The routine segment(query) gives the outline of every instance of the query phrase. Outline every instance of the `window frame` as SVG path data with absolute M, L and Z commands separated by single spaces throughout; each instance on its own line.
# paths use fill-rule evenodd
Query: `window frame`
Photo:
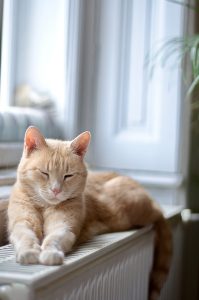
M 17 1 L 12 0 L 4 1 L 3 12 L 2 40 L 1 53 L 1 82 L 0 95 L 0 99 L 4 99 L 0 103 L 2 110 L 12 104 L 12 95 L 14 88 L 15 61 L 16 37 L 16 26 L 18 13 L 17 10 Z

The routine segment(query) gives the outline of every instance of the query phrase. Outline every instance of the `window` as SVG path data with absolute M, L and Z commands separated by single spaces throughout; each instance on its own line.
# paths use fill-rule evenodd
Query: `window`
M 87 158 L 91 167 L 99 169 L 114 169 L 134 177 L 151 189 L 152 194 L 163 203 L 173 204 L 185 202 L 181 197 L 182 184 L 187 172 L 187 160 L 188 143 L 183 133 L 188 127 L 188 121 L 182 118 L 182 112 L 185 108 L 181 101 L 182 95 L 181 73 L 177 69 L 172 71 L 158 67 L 154 77 L 149 81 L 148 70 L 143 68 L 145 55 L 157 41 L 174 36 L 183 35 L 186 12 L 183 7 L 167 0 L 161 1 L 113 0 L 103 1 L 59 0 L 55 1 L 45 0 L 7 0 L 4 5 L 2 66 L 1 105 L 2 109 L 12 105 L 20 105 L 21 98 L 16 96 L 15 89 L 21 87 L 29 88 L 29 93 L 34 93 L 44 101 L 50 100 L 54 105 L 61 130 L 66 138 L 71 138 L 83 130 L 90 130 L 93 135 L 91 146 Z M 10 160 L 12 146 L 9 151 L 5 150 Z M 43 128 L 49 128 L 44 121 Z M 44 119 L 38 116 L 39 121 Z
M 0 165 L 3 167 L 16 165 L 21 155 L 23 138 L 26 127 L 31 124 L 37 126 L 48 136 L 60 137 L 62 131 L 59 126 L 63 121 L 65 110 L 66 70 L 67 26 L 68 20 L 68 9 L 69 1 L 39 1 L 9 0 L 4 2 L 3 13 L 2 63 L 1 74 L 1 91 L 0 114 L 1 129 L 0 138 Z

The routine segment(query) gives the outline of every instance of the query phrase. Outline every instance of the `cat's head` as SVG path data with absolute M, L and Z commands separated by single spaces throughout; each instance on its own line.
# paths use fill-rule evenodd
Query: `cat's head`
M 65 141 L 45 139 L 38 129 L 35 127 L 29 127 L 25 133 L 23 154 L 18 169 L 18 180 L 22 186 L 30 196 L 30 201 L 34 201 L 39 205 L 55 205 L 71 198 L 79 197 L 83 191 L 85 186 L 87 171 L 83 159 L 90 141 L 90 134 L 88 131 L 84 132 L 71 141 Z

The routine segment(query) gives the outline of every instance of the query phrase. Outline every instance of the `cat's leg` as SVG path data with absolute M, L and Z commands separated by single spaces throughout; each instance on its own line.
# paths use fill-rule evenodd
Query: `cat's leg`
M 41 213 L 35 207 L 31 205 L 29 199 L 28 200 L 24 194 L 20 194 L 20 198 L 15 194 L 12 195 L 14 196 L 10 198 L 8 209 L 8 226 L 9 240 L 14 246 L 16 254 L 16 258 L 17 262 L 24 264 L 33 264 L 39 262 L 40 246 L 40 242 L 42 238 L 43 233 L 42 228 L 42 220 Z
M 15 224 L 10 234 L 10 240 L 11 242 L 14 246 L 16 253 L 16 261 L 22 264 L 35 264 L 39 262 L 39 256 L 41 249 L 40 251 L 39 239 L 30 224 L 26 221 L 20 221 Z
M 64 253 L 70 252 L 77 238 L 76 234 L 73 231 L 70 226 L 69 226 L 63 221 L 56 220 L 58 221 L 56 223 L 48 223 L 48 225 L 45 225 L 45 237 L 42 244 L 41 248 L 42 250 L 40 256 L 40 263 L 47 265 L 55 265 L 62 264 L 64 259 Z

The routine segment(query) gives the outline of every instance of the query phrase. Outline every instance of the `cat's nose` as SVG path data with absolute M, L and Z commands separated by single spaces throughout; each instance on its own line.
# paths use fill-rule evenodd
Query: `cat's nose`
M 58 193 L 59 194 L 61 191 L 61 189 L 57 188 L 52 188 L 51 190 L 54 194 L 56 197 Z

